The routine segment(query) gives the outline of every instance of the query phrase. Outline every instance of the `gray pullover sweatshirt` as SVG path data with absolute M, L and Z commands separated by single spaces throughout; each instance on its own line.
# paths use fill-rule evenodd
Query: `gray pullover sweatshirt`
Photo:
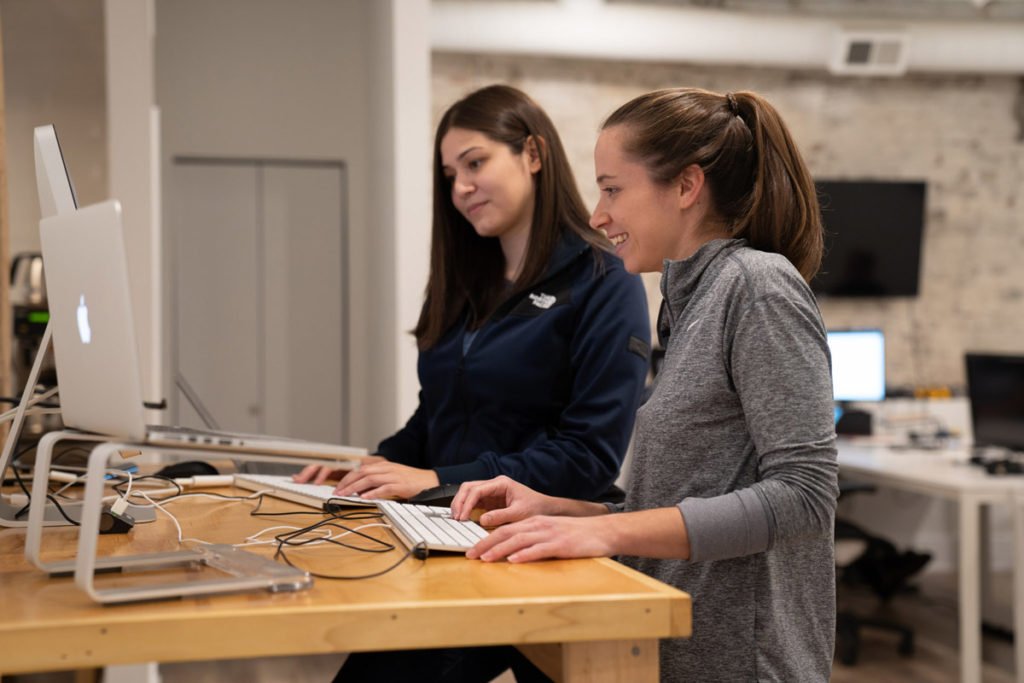
M 661 676 L 663 681 L 828 681 L 830 674 L 835 628 L 833 527 L 838 485 L 829 355 L 823 323 L 812 292 L 784 256 L 753 250 L 742 240 L 715 240 L 684 261 L 666 261 L 662 284 L 664 300 L 658 327 L 666 355 L 651 396 L 638 412 L 626 511 L 678 506 L 685 521 L 691 546 L 690 561 L 622 557 L 623 562 L 693 596 L 693 637 L 661 642 Z

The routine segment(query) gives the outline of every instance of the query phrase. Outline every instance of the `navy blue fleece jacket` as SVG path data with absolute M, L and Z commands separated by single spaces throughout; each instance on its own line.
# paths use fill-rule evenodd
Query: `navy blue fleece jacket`
M 469 341 L 463 321 L 457 324 L 433 347 L 419 354 L 418 369 L 420 384 L 419 407 L 403 429 L 378 445 L 378 452 L 391 461 L 435 470 L 442 484 L 484 479 L 503 474 L 550 495 L 589 499 L 604 493 L 616 478 L 629 441 L 648 365 L 650 335 L 646 299 L 640 277 L 627 273 L 618 257 L 602 252 L 603 270 L 597 267 L 592 247 L 574 234 L 562 240 L 542 281 L 504 303 Z

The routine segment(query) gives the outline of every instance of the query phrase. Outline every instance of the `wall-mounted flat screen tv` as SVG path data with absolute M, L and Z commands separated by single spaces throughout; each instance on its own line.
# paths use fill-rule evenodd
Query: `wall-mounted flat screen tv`
M 810 285 L 818 295 L 832 297 L 908 297 L 918 295 L 921 250 L 925 215 L 926 183 L 913 181 L 882 181 L 816 180 L 825 228 L 825 253 L 821 270 Z

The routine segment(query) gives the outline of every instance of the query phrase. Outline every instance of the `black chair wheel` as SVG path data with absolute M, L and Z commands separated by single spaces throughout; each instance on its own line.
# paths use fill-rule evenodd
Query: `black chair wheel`
M 912 656 L 914 652 L 914 639 L 912 633 L 905 633 L 901 639 L 899 644 L 898 651 L 901 656 L 908 657 Z

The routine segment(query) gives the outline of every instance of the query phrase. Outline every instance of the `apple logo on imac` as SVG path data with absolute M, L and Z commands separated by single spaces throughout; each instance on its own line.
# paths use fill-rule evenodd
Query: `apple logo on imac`
M 92 335 L 88 317 L 88 308 L 86 303 L 84 294 L 82 294 L 77 309 L 77 322 L 80 339 L 83 344 L 90 344 Z

